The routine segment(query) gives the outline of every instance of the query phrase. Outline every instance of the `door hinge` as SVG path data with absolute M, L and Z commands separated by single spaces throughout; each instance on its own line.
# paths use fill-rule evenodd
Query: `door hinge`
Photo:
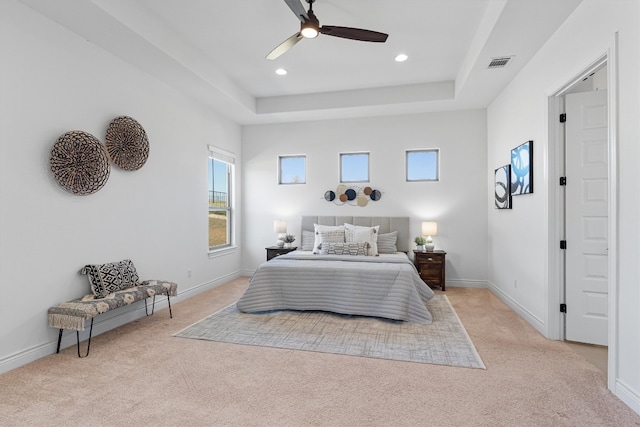
M 560 123 L 565 123 L 567 118 L 566 113 L 562 113 L 561 115 L 560 113 L 559 119 Z
M 560 249 L 567 249 L 567 241 L 565 240 L 561 240 L 560 243 Z
M 562 186 L 566 186 L 566 181 L 567 183 L 566 177 L 560 177 L 559 180 L 559 185 Z
M 567 313 L 567 305 L 565 303 L 561 303 L 560 306 L 560 312 L 563 313 Z

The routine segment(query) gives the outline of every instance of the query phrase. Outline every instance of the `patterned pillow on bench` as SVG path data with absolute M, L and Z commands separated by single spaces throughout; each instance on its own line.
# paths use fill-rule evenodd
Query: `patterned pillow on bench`
M 91 289 L 96 298 L 104 298 L 111 293 L 139 285 L 139 277 L 132 261 L 128 259 L 112 263 L 102 264 L 86 265 L 79 273 L 87 275 L 90 283 Z

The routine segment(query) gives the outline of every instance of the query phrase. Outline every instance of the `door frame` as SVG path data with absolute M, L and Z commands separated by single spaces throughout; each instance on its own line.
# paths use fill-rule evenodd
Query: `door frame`
M 617 377 L 618 319 L 617 237 L 618 233 L 617 214 L 617 185 L 618 181 L 617 158 L 617 118 L 618 114 L 617 109 L 617 33 L 608 50 L 567 82 L 548 94 L 548 203 L 548 296 L 548 337 L 552 339 L 565 340 L 565 323 L 559 309 L 561 303 L 565 303 L 565 273 L 564 252 L 560 248 L 559 243 L 564 237 L 565 204 L 564 189 L 559 184 L 560 177 L 564 176 L 565 166 L 564 137 L 564 127 L 559 121 L 559 115 L 564 112 L 564 95 L 566 91 L 605 63 L 607 67 L 608 110 L 608 145 L 609 167 L 608 178 L 609 204 L 608 213 L 609 217 L 608 288 L 609 293 L 608 310 L 609 314 L 608 335 L 608 388 L 615 392 L 615 381 Z

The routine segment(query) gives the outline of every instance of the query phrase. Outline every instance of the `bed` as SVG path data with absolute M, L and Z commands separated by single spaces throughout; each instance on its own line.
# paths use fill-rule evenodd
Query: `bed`
M 258 313 L 277 310 L 319 310 L 351 315 L 363 315 L 424 324 L 431 323 L 432 317 L 425 304 L 434 296 L 433 291 L 422 281 L 407 254 L 409 247 L 409 217 L 383 217 L 303 216 L 302 221 L 302 249 L 282 255 L 260 265 L 252 276 L 249 286 L 237 303 L 238 310 L 248 313 Z M 370 232 L 388 242 L 389 236 L 395 236 L 395 247 L 391 248 L 380 240 L 380 254 L 376 256 L 371 255 L 372 246 L 366 241 L 357 243 L 358 252 L 331 251 L 348 246 L 331 240 L 326 236 L 339 234 L 337 230 L 345 224 L 351 224 L 347 233 L 353 240 L 354 232 L 361 236 Z M 320 233 L 325 239 L 316 247 Z M 309 248 L 308 240 L 314 239 L 313 247 Z M 356 244 L 350 243 L 350 249 L 356 248 Z M 365 256 L 360 250 L 370 250 Z

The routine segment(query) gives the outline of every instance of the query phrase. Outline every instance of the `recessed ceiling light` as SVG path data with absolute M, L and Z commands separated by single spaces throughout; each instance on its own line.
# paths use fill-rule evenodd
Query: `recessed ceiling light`
M 398 62 L 403 62 L 407 60 L 408 58 L 409 57 L 405 54 L 399 54 L 395 57 L 395 61 Z
M 282 68 L 280 68 L 275 71 L 276 73 L 277 74 L 282 76 L 287 74 L 287 70 Z

